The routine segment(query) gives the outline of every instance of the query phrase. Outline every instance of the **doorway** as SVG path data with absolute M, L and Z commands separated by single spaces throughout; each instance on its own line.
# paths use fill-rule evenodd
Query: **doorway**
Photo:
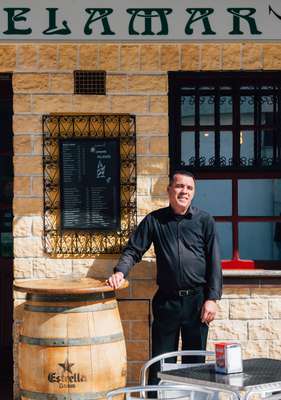
M 13 189 L 13 133 L 12 129 L 13 105 L 12 74 L 8 73 L 0 73 L 0 360 L 0 390 L 1 396 L 5 394 L 4 399 L 12 398 L 13 372 L 13 333 L 12 329 L 13 325 L 13 243 L 12 226 L 13 216 L 12 211 Z

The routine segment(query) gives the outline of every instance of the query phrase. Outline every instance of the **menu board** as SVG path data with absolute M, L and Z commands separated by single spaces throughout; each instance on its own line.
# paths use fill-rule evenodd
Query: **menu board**
M 119 139 L 101 139 L 97 138 L 81 139 L 60 139 L 60 167 L 61 223 L 62 229 L 106 231 L 111 230 L 118 230 L 120 227 L 120 160 Z

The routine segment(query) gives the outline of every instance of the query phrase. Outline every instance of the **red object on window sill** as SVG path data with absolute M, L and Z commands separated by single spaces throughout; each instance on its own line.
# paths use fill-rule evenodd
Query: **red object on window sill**
M 235 260 L 222 260 L 222 268 L 225 269 L 255 269 L 255 261 L 251 260 L 242 260 L 239 259 Z

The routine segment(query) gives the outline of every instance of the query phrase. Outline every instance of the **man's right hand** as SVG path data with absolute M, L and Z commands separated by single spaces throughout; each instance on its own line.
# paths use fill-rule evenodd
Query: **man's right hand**
M 113 274 L 107 279 L 106 284 L 110 286 L 114 289 L 118 289 L 122 284 L 124 280 L 124 274 L 121 272 L 117 272 Z

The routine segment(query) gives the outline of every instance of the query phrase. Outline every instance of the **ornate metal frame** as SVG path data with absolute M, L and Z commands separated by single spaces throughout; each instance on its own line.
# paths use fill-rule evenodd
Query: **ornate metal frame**
M 89 256 L 93 254 L 119 254 L 136 225 L 137 220 L 136 209 L 136 139 L 135 116 L 124 114 L 75 115 L 71 114 L 60 115 L 52 114 L 43 116 L 42 120 L 43 130 L 43 159 L 44 181 L 44 251 L 50 255 L 70 255 Z M 118 138 L 120 145 L 120 189 L 121 219 L 120 230 L 116 232 L 80 231 L 62 231 L 60 221 L 60 180 L 59 157 L 59 140 L 70 138 Z

